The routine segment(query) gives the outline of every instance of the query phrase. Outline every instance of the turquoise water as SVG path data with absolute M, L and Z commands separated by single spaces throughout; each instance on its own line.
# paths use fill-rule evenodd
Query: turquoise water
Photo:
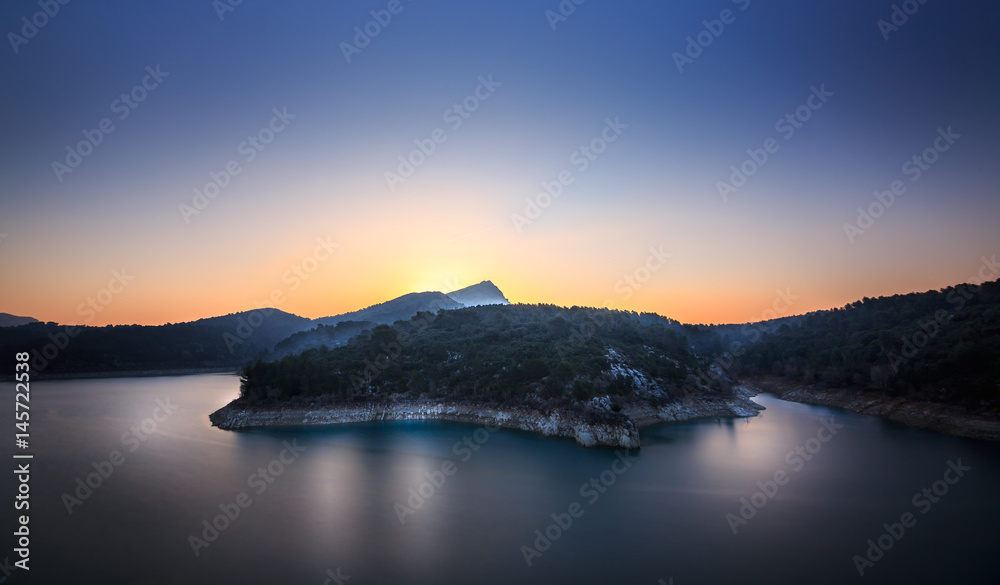
M 238 378 L 222 375 L 32 382 L 30 572 L 14 571 L 8 583 L 351 583 L 471 583 L 676 583 L 999 583 L 1000 579 L 1000 500 L 1000 446 L 940 436 L 833 409 L 787 403 L 765 395 L 757 399 L 768 408 L 756 419 L 697 421 L 645 429 L 641 453 L 583 449 L 570 440 L 448 423 L 396 423 L 228 432 L 212 428 L 206 415 L 237 396 Z M 4 534 L 13 532 L 16 481 L 9 472 L 2 482 Z M 0 413 L 0 426 L 14 432 L 11 401 Z M 6 536 L 0 557 L 15 561 L 13 536 Z

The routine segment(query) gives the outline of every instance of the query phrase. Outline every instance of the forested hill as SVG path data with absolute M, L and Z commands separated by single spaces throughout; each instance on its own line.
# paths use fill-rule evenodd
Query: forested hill
M 829 387 L 873 390 L 889 395 L 982 408 L 1000 408 L 1000 280 L 980 286 L 962 285 L 936 291 L 860 300 L 841 309 L 815 313 L 803 317 L 796 326 L 783 326 L 746 351 L 739 364 L 742 375 L 773 374 L 808 383 L 818 383 Z
M 100 327 L 68 326 L 51 323 L 34 323 L 13 327 L 0 328 L 0 363 L 9 364 L 5 371 L 13 373 L 15 352 L 29 352 L 33 375 L 63 375 L 146 371 L 239 368 L 258 357 L 292 334 L 313 327 L 311 320 L 274 309 L 262 309 L 184 323 L 155 326 L 125 325 Z
M 637 314 L 600 309 L 562 308 L 549 305 L 495 305 L 419 314 L 408 321 L 378 326 L 341 347 L 313 349 L 269 363 L 260 362 L 245 369 L 240 396 L 249 403 L 322 396 L 331 401 L 437 398 L 540 407 L 578 406 L 597 397 L 607 396 L 616 401 L 669 401 L 686 394 L 724 394 L 729 388 L 710 388 L 709 376 L 697 375 L 707 366 L 690 351 L 685 338 L 660 324 L 643 324 Z

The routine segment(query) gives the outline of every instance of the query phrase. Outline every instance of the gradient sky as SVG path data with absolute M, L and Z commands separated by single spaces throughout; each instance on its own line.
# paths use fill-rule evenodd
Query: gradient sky
M 66 323 L 175 323 L 252 308 L 275 292 L 279 308 L 308 317 L 336 315 L 416 290 L 449 290 L 491 279 L 515 302 L 602 306 L 656 312 L 687 322 L 747 322 L 769 317 L 779 289 L 796 297 L 784 314 L 841 306 L 858 298 L 932 289 L 967 281 L 978 272 L 982 258 L 1000 254 L 1000 37 L 996 36 L 997 2 L 930 0 L 885 39 L 877 21 L 891 19 L 893 1 L 586 1 L 553 29 L 545 11 L 559 11 L 559 1 L 401 0 L 401 11 L 348 63 L 342 48 L 390 1 L 339 2 L 246 0 L 220 17 L 212 1 L 67 3 L 23 44 L 12 39 L 40 9 L 36 1 L 10 0 L 0 8 L 3 139 L 0 145 L 0 311 Z M 772 137 L 780 149 L 725 202 L 716 184 Z M 843 228 L 898 178 L 907 190 L 852 244 Z M 407 180 L 390 189 L 384 176 L 439 127 L 447 137 Z M 185 220 L 179 208 L 233 160 L 241 170 L 203 210 Z M 538 218 L 517 230 L 512 219 L 565 169 L 573 180 Z M 115 126 L 74 170 L 58 179 L 53 168 L 105 117 Z M 902 167 L 949 127 L 960 136 L 915 183 Z M 679 71 L 674 56 L 727 8 L 734 17 L 704 51 Z M 774 126 L 823 85 L 832 95 L 789 139 Z M 628 126 L 583 172 L 570 158 L 616 118 Z M 251 162 L 239 146 L 270 123 L 275 107 L 295 116 Z M 158 67 L 168 74 L 123 121 L 115 102 Z M 499 83 L 457 129 L 444 116 L 488 77 Z M 645 272 L 651 248 L 671 254 L 657 269 Z M 318 238 L 337 243 L 333 253 L 314 256 Z M 95 319 L 79 308 L 90 297 L 101 299 Z M 131 281 L 100 294 L 122 268 Z

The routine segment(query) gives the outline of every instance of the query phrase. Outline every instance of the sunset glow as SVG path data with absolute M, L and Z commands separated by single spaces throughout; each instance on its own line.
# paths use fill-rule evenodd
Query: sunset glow
M 792 5 L 750 6 L 703 55 L 679 71 L 674 56 L 713 13 L 699 2 L 672 6 L 631 6 L 590 4 L 553 28 L 539 9 L 407 5 L 385 32 L 347 62 L 340 44 L 370 19 L 370 7 L 307 3 L 308 26 L 282 6 L 246 5 L 221 19 L 202 5 L 178 8 L 192 46 L 174 44 L 175 28 L 133 6 L 66 10 L 33 40 L 2 61 L 3 74 L 21 79 L 4 96 L 5 127 L 0 297 L 6 312 L 66 323 L 106 324 L 179 322 L 271 304 L 308 318 L 356 310 L 416 290 L 449 290 L 492 279 L 512 302 L 604 306 L 659 313 L 688 323 L 746 322 L 765 316 L 780 289 L 798 297 L 788 310 L 793 314 L 840 306 L 863 297 L 927 290 L 965 281 L 1000 245 L 995 137 L 1000 129 L 991 90 L 996 73 L 969 29 L 986 26 L 973 7 L 928 7 L 887 41 L 875 25 L 880 7 L 812 6 L 819 28 L 791 26 Z M 100 311 L 77 310 L 123 268 L 135 278 Z M 858 216 L 898 179 L 906 187 L 860 235 L 844 227 L 868 221 Z M 968 32 L 942 46 L 926 42 L 925 34 L 945 19 Z M 105 119 L 114 125 L 74 168 L 62 169 Z M 264 22 L 301 40 L 290 45 L 260 37 L 257 26 Z M 121 93 L 142 84 L 143 100 L 122 119 Z M 650 248 L 669 252 L 670 258 L 645 274 Z M 338 243 L 328 257 L 312 260 L 319 238 Z M 979 70 L 951 78 L 952 63 Z M 46 72 L 45 100 L 33 71 Z M 115 27 L 119 15 L 146 25 Z M 97 30 L 108 42 L 91 43 Z

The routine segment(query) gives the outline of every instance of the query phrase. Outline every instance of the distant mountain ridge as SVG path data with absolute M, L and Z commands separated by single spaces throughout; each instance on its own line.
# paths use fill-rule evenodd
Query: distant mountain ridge
M 445 294 L 440 292 L 423 292 L 406 294 L 361 310 L 315 320 L 317 328 L 298 333 L 283 341 L 264 357 L 264 361 L 273 361 L 289 355 L 324 346 L 331 348 L 342 346 L 363 330 L 379 325 L 391 325 L 398 321 L 407 321 L 421 313 L 435 314 L 441 310 L 454 310 L 477 306 L 492 305 L 509 305 L 510 303 L 499 288 L 488 279 L 477 284 Z
M 485 280 L 478 284 L 474 285 L 455 291 L 445 294 L 451 299 L 467 307 L 490 305 L 509 305 L 510 303 L 506 298 L 500 289 L 489 280 Z
M 9 362 L 8 371 L 13 372 L 13 357 L 16 352 L 29 352 L 32 374 L 67 375 L 102 373 L 217 369 L 235 369 L 255 359 L 284 339 L 298 332 L 315 327 L 312 320 L 274 309 L 261 309 L 183 323 L 156 326 L 124 325 L 98 327 L 61 325 L 37 322 L 15 327 L 0 327 L 0 364 Z
M 407 320 L 414 315 L 420 312 L 430 312 L 435 313 L 440 309 L 449 310 L 458 309 L 466 306 L 439 292 L 421 292 L 407 294 L 360 310 L 333 316 L 316 319 L 316 324 L 332 326 L 344 321 L 365 321 L 378 324 L 391 324 L 399 320 Z
M 23 316 L 18 316 L 7 313 L 0 313 L 0 327 L 14 327 L 26 324 L 35 323 L 39 321 L 35 318 Z
M 346 344 L 354 336 L 378 326 L 408 320 L 420 313 L 436 314 L 441 310 L 456 310 L 469 306 L 510 304 L 502 292 L 489 280 L 446 294 L 440 292 L 410 293 L 357 311 L 314 320 L 271 308 L 235 313 L 188 322 L 156 326 L 122 325 L 101 327 L 60 325 L 40 322 L 32 318 L 0 313 L 0 351 L 9 356 L 27 349 L 32 357 L 32 367 L 38 373 L 62 375 L 126 372 L 219 369 L 236 369 L 259 359 L 272 360 L 322 346 L 335 347 Z
M 367 322 L 390 325 L 401 320 L 407 320 L 421 312 L 436 313 L 440 310 L 451 310 L 480 305 L 503 305 L 510 304 L 500 289 L 490 281 L 486 281 L 445 294 L 438 291 L 410 293 L 360 310 L 333 316 L 316 319 L 317 324 L 330 326 L 345 321 Z

